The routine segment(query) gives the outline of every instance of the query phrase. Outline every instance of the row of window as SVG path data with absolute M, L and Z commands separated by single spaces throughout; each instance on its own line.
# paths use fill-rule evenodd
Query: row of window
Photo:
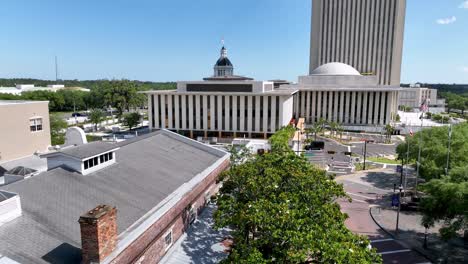
M 42 118 L 33 118 L 29 120 L 30 124 L 30 130 L 31 132 L 42 131 L 43 129 L 42 122 Z
M 113 156 L 113 153 L 111 152 L 100 155 L 99 157 L 95 157 L 88 159 L 84 161 L 84 168 L 85 170 L 93 167 L 98 165 L 99 164 L 112 160 Z
M 387 109 L 391 105 L 387 105 L 389 96 L 392 96 L 391 92 L 371 92 L 365 93 L 359 92 L 355 94 L 354 105 L 352 102 L 352 96 L 350 92 L 343 93 L 330 91 L 328 92 L 310 92 L 300 91 L 296 97 L 296 114 L 302 117 L 310 116 L 310 120 L 305 120 L 308 122 L 315 122 L 322 118 L 329 121 L 334 120 L 348 124 L 348 123 L 367 124 L 369 120 L 371 124 L 376 124 L 380 122 L 386 123 L 390 122 L 390 116 L 387 116 Z M 354 112 L 354 118 L 350 115 Z M 337 99 L 338 104 L 334 104 Z M 343 108 L 343 112 L 340 112 L 341 108 Z M 383 106 L 384 112 L 381 112 Z M 339 120 L 342 116 L 343 120 Z M 312 94 L 315 93 L 315 98 Z M 318 93 L 322 94 L 319 97 Z M 371 100 L 371 94 L 373 99 Z
M 236 131 L 247 130 L 249 119 L 249 110 L 251 113 L 252 131 L 265 131 L 274 132 L 270 123 L 274 116 L 275 121 L 274 128 L 280 127 L 279 120 L 280 101 L 278 96 L 245 96 L 242 105 L 240 96 L 208 96 L 206 97 L 198 95 L 151 95 L 152 112 L 153 116 L 152 121 L 153 126 L 157 128 L 163 127 L 172 128 L 197 128 L 197 117 L 201 129 L 206 130 L 233 130 L 234 126 Z M 179 102 L 177 109 L 175 104 L 176 96 Z M 207 113 L 207 122 L 205 125 L 204 113 Z M 263 127 L 265 118 L 269 127 Z M 256 119 L 260 119 L 259 123 L 259 127 L 256 127 Z M 186 117 L 184 124 L 183 120 L 183 111 Z M 242 124 L 240 116 L 245 117 Z M 155 119 L 155 113 L 161 118 Z M 162 104 L 161 97 L 164 97 L 164 104 Z M 185 99 L 185 106 L 182 102 L 182 98 Z M 175 118 L 177 113 L 179 117 L 178 121 Z M 234 103 L 238 111 L 234 111 Z M 190 115 L 190 107 L 194 115 Z M 198 96 L 199 104 L 195 100 Z M 263 109 L 266 107 L 267 109 L 266 114 Z M 205 104 L 207 107 L 206 112 L 204 108 Z M 275 112 L 271 112 L 274 106 Z M 257 114 L 257 108 L 261 109 Z M 264 106 L 264 97 L 266 101 Z M 212 128 L 212 119 L 214 125 Z M 207 102 L 203 102 L 206 98 Z M 244 111 L 240 111 L 243 107 Z M 213 112 L 213 117 L 210 112 Z

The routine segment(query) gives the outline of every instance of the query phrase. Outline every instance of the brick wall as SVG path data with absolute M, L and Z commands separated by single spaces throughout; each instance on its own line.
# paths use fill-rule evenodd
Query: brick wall
M 217 176 L 229 166 L 229 159 L 226 159 L 220 166 L 213 171 L 203 180 L 188 193 L 173 207 L 139 237 L 134 241 L 115 258 L 111 263 L 154 263 L 159 261 L 164 255 L 166 251 L 165 246 L 164 236 L 169 229 L 172 228 L 172 235 L 173 243 L 181 236 L 189 225 L 188 218 L 188 209 L 194 202 L 198 214 L 204 206 L 206 191 L 210 189 L 209 196 L 219 191 L 216 183 Z

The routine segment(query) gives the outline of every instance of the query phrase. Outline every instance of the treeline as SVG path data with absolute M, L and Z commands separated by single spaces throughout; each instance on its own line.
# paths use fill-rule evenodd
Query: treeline
M 450 92 L 443 92 L 440 94 L 444 99 L 445 97 L 446 101 L 448 112 L 452 112 L 450 111 L 454 109 L 460 110 L 464 115 L 464 111 L 468 109 L 468 93 L 464 94 L 458 94 Z
M 176 87 L 175 83 L 156 83 L 146 84 L 144 82 L 125 80 L 99 80 L 88 82 L 93 82 L 93 86 L 87 86 L 83 85 L 88 81 L 77 81 L 77 85 L 63 83 L 68 87 L 77 86 L 91 88 L 91 92 L 86 92 L 74 90 L 58 90 L 57 92 L 45 91 L 36 91 L 24 92 L 20 95 L 0 94 L 0 100 L 44 100 L 49 101 L 49 109 L 51 112 L 66 111 L 79 111 L 93 109 L 104 109 L 110 107 L 117 108 L 119 115 L 131 108 L 144 107 L 147 101 L 145 95 L 138 92 L 150 90 L 175 89 Z M 51 82 L 39 83 L 26 82 L 33 79 L 2 79 L 5 80 L 21 80 L 21 83 L 35 84 L 37 86 L 45 86 Z
M 45 80 L 26 78 L 0 78 L 0 87 L 14 87 L 18 84 L 33 84 L 36 86 L 45 87 L 51 84 L 62 84 L 68 87 L 81 87 L 91 89 L 98 89 L 101 85 L 111 81 L 106 79 L 96 80 L 60 80 L 57 82 L 50 80 Z M 155 82 L 145 81 L 131 80 L 131 82 L 136 85 L 139 90 L 167 90 L 176 88 L 176 82 Z
M 438 90 L 438 93 L 450 92 L 451 93 L 462 95 L 468 97 L 468 84 L 438 84 L 420 83 L 421 87 L 424 87 Z M 410 84 L 401 84 L 402 87 L 410 87 Z

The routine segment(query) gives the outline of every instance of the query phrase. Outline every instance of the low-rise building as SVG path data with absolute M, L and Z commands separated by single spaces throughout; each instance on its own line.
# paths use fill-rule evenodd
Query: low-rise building
M 48 171 L 27 179 L 15 182 L 0 188 L 0 263 L 157 263 L 173 244 L 193 222 L 204 206 L 218 190 L 217 177 L 229 164 L 229 153 L 211 147 L 166 130 L 160 130 L 155 132 L 122 142 L 116 143 L 94 142 L 82 145 L 63 148 L 43 156 L 48 159 Z
M 5 100 L 0 100 L 0 152 L 0 163 L 32 155 L 36 153 L 46 152 L 51 143 L 49 118 L 48 101 L 27 101 Z
M 15 86 L 17 87 L 0 87 L 0 93 L 17 95 L 21 95 L 23 92 L 42 91 L 46 91 L 55 92 L 59 90 L 72 90 L 88 92 L 90 91 L 89 89 L 80 87 L 65 87 L 64 85 L 58 84 L 47 85 L 47 87 L 37 87 L 33 84 L 19 84 Z
M 429 107 L 438 108 L 445 108 L 445 99 L 437 99 L 437 89 L 433 89 L 422 87 L 410 87 L 408 88 L 402 88 L 399 94 L 399 106 L 404 106 L 414 108 L 420 107 L 425 102 Z

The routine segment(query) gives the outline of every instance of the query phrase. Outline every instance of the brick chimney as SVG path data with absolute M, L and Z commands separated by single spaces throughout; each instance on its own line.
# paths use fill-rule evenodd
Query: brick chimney
M 116 246 L 117 240 L 117 235 L 116 208 L 108 205 L 100 205 L 82 215 L 79 220 L 81 232 L 82 248 L 82 263 L 86 264 L 93 263 L 99 263 L 112 253 Z

